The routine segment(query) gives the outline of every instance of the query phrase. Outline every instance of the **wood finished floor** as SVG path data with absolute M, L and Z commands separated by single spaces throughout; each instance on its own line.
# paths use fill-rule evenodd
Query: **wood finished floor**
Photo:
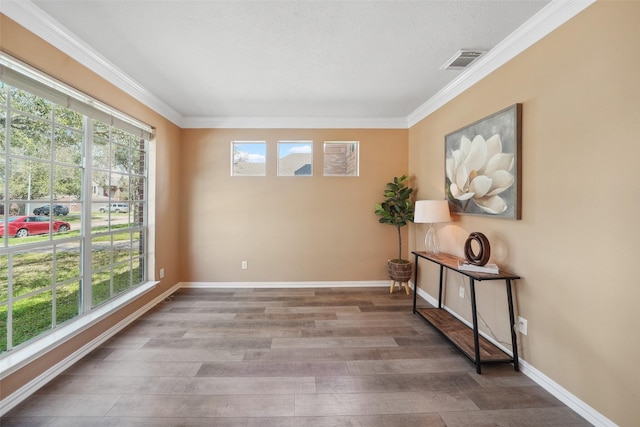
M 59 376 L 1 419 L 1 426 L 138 426 L 315 427 L 356 426 L 376 427 L 407 426 L 531 426 L 587 426 L 591 425 L 521 373 L 515 372 L 512 365 L 483 366 L 483 375 L 476 375 L 474 366 L 411 309 L 412 297 L 398 291 L 390 295 L 387 288 L 325 288 L 315 289 L 182 289 Z

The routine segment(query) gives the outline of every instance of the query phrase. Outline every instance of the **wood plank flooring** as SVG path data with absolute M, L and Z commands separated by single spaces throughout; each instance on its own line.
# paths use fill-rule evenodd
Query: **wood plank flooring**
M 483 375 L 476 375 L 474 366 L 420 317 L 411 312 L 412 297 L 402 293 L 389 294 L 386 288 L 261 289 L 184 289 L 177 292 L 0 419 L 0 426 L 137 426 L 310 427 L 358 426 L 374 427 L 411 426 L 519 426 L 589 426 L 587 422 L 525 376 L 513 370 L 512 365 L 483 366 Z

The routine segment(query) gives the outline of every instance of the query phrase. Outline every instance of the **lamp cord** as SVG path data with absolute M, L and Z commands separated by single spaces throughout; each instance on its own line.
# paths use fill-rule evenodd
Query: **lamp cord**
M 507 347 L 511 347 L 512 344 L 510 343 L 499 340 L 491 328 L 488 324 L 484 319 L 482 315 L 476 307 L 476 312 L 477 316 L 481 323 L 485 326 L 489 333 L 492 338 L 497 342 Z M 470 293 L 467 288 L 467 284 L 463 276 L 460 275 L 460 280 L 462 281 L 462 285 L 465 289 L 465 292 Z M 464 298 L 467 300 L 471 309 L 471 303 L 470 299 Z M 514 327 L 515 329 L 515 324 Z

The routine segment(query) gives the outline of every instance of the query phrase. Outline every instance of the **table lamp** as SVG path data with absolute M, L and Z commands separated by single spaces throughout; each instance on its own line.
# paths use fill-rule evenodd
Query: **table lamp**
M 438 236 L 433 224 L 443 222 L 447 222 L 451 220 L 448 202 L 447 200 L 419 200 L 415 202 L 414 218 L 413 223 L 426 223 L 430 224 L 427 232 L 425 236 L 425 249 L 427 253 L 438 255 L 439 253 L 439 241 Z

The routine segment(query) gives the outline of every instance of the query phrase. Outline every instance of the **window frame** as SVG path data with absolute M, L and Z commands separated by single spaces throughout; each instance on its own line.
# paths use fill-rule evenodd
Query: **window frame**
M 233 140 L 230 144 L 230 172 L 232 177 L 265 177 L 267 174 L 267 162 L 268 158 L 267 149 L 267 140 Z M 255 153 L 243 152 L 249 156 L 253 155 L 259 155 L 263 156 L 264 160 L 263 162 L 241 162 L 236 150 L 236 147 L 241 145 L 254 145 L 256 146 L 261 145 L 263 148 L 260 153 Z M 236 166 L 241 163 L 252 164 L 263 164 L 262 173 L 238 173 Z
M 360 177 L 360 141 L 344 141 L 332 140 L 330 141 L 324 141 L 323 146 L 323 176 L 328 177 Z M 327 147 L 333 145 L 337 145 L 339 144 L 352 144 L 352 147 L 355 147 L 355 166 L 353 169 L 353 173 L 328 173 L 327 170 L 329 161 L 328 161 L 327 157 L 332 155 L 329 153 L 327 153 Z M 350 169 L 347 165 L 347 171 Z
M 312 177 L 313 175 L 314 167 L 313 169 L 314 144 L 312 140 L 281 140 L 277 142 L 277 176 L 282 177 Z M 297 145 L 303 147 L 310 146 L 309 157 L 309 173 L 300 174 L 296 174 L 295 171 L 292 173 L 288 173 L 280 169 L 283 167 L 282 160 L 285 156 L 281 155 L 281 147 L 285 146 L 288 145 L 292 146 Z M 306 153 L 299 153 L 289 152 L 288 155 L 293 154 L 308 154 Z M 301 167 L 307 166 L 306 164 Z
M 112 313 L 155 286 L 154 268 L 155 262 L 151 248 L 154 241 L 153 197 L 149 197 L 155 186 L 151 179 L 155 166 L 155 143 L 152 128 L 96 100 L 5 54 L 0 51 L 0 79 L 4 84 L 50 102 L 52 109 L 60 107 L 75 111 L 83 116 L 82 161 L 79 166 L 81 183 L 80 198 L 76 201 L 81 205 L 79 235 L 56 237 L 51 223 L 48 239 L 24 244 L 9 245 L 9 236 L 0 236 L 0 260 L 7 260 L 7 300 L 0 303 L 7 307 L 6 349 L 0 353 L 0 371 L 8 375 L 57 345 Z M 136 252 L 130 239 L 129 264 L 136 255 L 140 263 L 140 281 L 133 281 L 134 270 L 129 269 L 129 287 L 121 292 L 113 294 L 98 305 L 91 305 L 91 243 L 95 234 L 91 226 L 93 171 L 91 152 L 93 141 L 88 123 L 105 120 L 113 128 L 137 138 L 142 148 L 138 149 L 133 143 L 129 145 L 129 155 L 139 153 L 144 157 L 142 168 L 136 169 L 135 161 L 140 162 L 141 157 L 132 157 L 135 172 L 128 171 L 128 190 L 126 203 L 130 206 L 140 205 L 138 223 L 129 219 L 125 228 L 111 229 L 101 234 L 108 235 L 128 233 L 130 237 L 138 233 L 141 244 Z M 12 307 L 14 302 L 12 268 L 14 255 L 40 248 L 51 252 L 53 261 L 52 273 L 53 279 L 48 286 L 38 289 L 37 293 L 52 292 L 51 302 L 53 319 L 47 330 L 14 346 L 12 342 L 13 328 Z M 8 120 L 4 132 L 5 145 L 0 148 L 0 160 L 4 162 L 2 173 L 3 196 L 0 203 L 4 209 L 1 215 L 4 225 L 8 227 L 9 208 L 13 201 L 10 194 L 9 160 L 21 157 L 10 154 L 11 125 Z M 56 289 L 78 282 L 81 298 L 78 302 L 78 314 L 56 324 Z M 57 281 L 56 276 L 56 255 L 58 248 L 70 244 L 77 244 L 80 271 L 78 277 Z M 50 170 L 49 181 L 53 186 L 56 154 L 53 144 L 47 161 L 53 165 Z M 140 177 L 134 183 L 142 182 L 143 187 L 142 193 L 133 198 L 131 177 Z M 73 202 L 56 200 L 52 192 L 44 205 L 64 204 L 68 206 Z M 11 100 L 7 99 L 5 105 L 1 105 L 8 119 L 12 115 Z M 50 131 L 53 142 L 57 127 L 53 126 Z M 31 209 L 33 200 L 27 200 L 26 208 Z M 27 155 L 26 160 L 35 160 Z M 49 215 L 49 220 L 53 221 L 53 215 Z M 25 212 L 28 217 L 32 212 Z M 140 191 L 137 185 L 134 190 Z

